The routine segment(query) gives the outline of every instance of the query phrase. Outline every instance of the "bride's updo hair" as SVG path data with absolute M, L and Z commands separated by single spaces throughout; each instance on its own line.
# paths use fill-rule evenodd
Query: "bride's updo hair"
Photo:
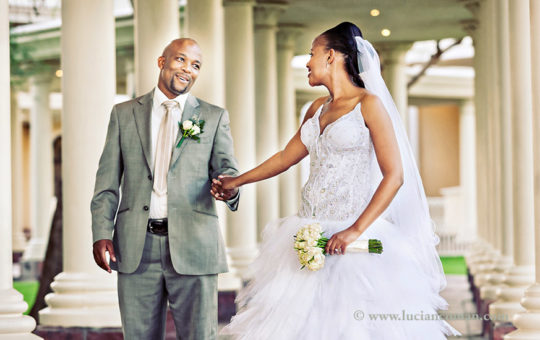
M 365 88 L 365 85 L 359 75 L 359 71 L 357 53 L 357 46 L 355 38 L 356 36 L 363 37 L 360 29 L 355 24 L 348 22 L 343 22 L 338 25 L 326 31 L 319 36 L 323 38 L 322 40 L 325 45 L 327 50 L 332 49 L 343 54 L 345 58 L 345 67 L 347 72 L 351 78 L 352 82 L 358 87 Z

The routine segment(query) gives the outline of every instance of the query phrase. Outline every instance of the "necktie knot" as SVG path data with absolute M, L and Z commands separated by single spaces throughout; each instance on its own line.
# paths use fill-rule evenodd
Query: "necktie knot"
M 174 107 L 178 105 L 178 102 L 177 102 L 173 100 L 167 100 L 162 103 L 165 107 L 168 112 L 174 108 Z

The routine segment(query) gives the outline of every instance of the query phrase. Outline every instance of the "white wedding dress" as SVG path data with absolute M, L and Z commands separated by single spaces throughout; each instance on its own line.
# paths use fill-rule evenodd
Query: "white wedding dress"
M 281 340 L 353 339 L 358 340 L 429 340 L 446 339 L 446 335 L 460 334 L 443 320 L 434 320 L 438 310 L 447 308 L 446 301 L 429 287 L 433 279 L 426 276 L 412 254 L 411 248 L 414 243 L 391 222 L 380 217 L 361 235 L 360 239 L 376 238 L 382 241 L 384 250 L 382 254 L 350 253 L 343 255 L 326 256 L 324 268 L 315 272 L 300 268 L 296 252 L 293 248 L 293 235 L 304 225 L 319 221 L 327 237 L 352 225 L 366 207 L 372 196 L 370 169 L 374 164 L 374 149 L 369 131 L 364 122 L 359 103 L 353 110 L 327 126 L 321 135 L 319 121 L 321 108 L 302 126 L 301 139 L 310 153 L 310 176 L 302 191 L 302 202 L 298 214 L 269 223 L 265 228 L 259 256 L 249 267 L 251 281 L 237 296 L 238 313 L 220 334 L 229 334 L 235 339 L 258 340 L 272 339 Z

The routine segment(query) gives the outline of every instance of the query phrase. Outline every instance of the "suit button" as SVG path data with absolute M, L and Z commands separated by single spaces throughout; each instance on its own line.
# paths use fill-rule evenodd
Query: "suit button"
M 148 211 L 149 209 L 149 208 L 146 204 L 143 208 L 143 210 Z
M 152 179 L 152 175 L 148 175 L 148 178 L 151 182 L 153 178 Z

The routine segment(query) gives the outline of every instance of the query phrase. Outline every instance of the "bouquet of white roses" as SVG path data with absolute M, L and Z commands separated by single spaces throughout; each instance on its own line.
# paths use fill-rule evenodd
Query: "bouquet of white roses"
M 324 233 L 322 232 L 321 227 L 318 223 L 314 223 L 301 227 L 294 237 L 295 239 L 294 248 L 297 252 L 300 263 L 302 265 L 301 269 L 306 267 L 312 271 L 316 271 L 320 269 L 324 266 L 326 252 L 325 254 L 324 250 L 329 239 L 323 236 Z M 382 254 L 382 244 L 380 240 L 372 239 L 367 240 L 358 240 L 353 242 L 347 246 L 347 251 L 354 252 L 364 252 Z

